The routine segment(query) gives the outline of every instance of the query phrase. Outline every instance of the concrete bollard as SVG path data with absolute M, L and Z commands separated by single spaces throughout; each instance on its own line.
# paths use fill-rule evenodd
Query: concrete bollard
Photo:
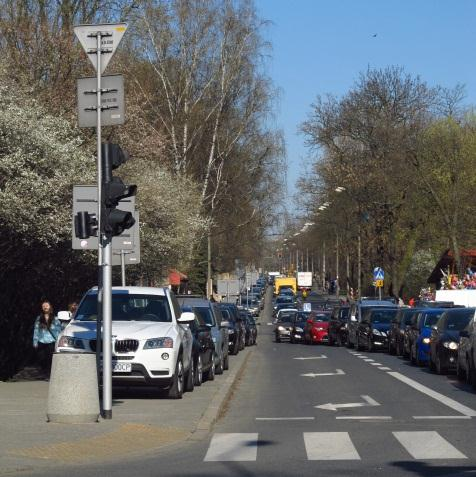
M 58 423 L 82 423 L 97 422 L 100 414 L 98 385 L 95 353 L 54 353 L 49 384 L 47 411 L 47 421 Z

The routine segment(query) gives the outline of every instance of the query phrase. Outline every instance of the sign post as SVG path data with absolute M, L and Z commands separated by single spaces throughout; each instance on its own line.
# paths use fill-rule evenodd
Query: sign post
M 96 107 L 97 161 L 97 173 L 98 225 L 99 234 L 98 259 L 99 268 L 102 272 L 98 288 L 98 317 L 102 310 L 103 331 L 102 336 L 102 377 L 103 391 L 102 414 L 104 419 L 112 419 L 112 249 L 111 238 L 104 233 L 102 189 L 103 179 L 102 175 L 101 136 L 101 118 L 103 109 L 110 108 L 102 105 L 102 92 L 101 77 L 123 36 L 127 28 L 127 24 L 123 23 L 116 24 L 81 25 L 73 27 L 75 34 L 79 40 L 96 70 Z M 100 322 L 96 324 L 99 331 Z
M 383 299 L 382 298 L 382 289 L 384 285 L 384 271 L 383 269 L 379 267 L 375 267 L 373 271 L 373 278 L 375 285 L 376 289 L 377 287 L 379 291 L 379 300 Z

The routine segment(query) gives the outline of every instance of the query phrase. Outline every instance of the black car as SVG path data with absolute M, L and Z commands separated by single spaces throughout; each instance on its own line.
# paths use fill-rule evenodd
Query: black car
M 304 336 L 304 331 L 306 324 L 307 320 L 312 312 L 300 311 L 295 313 L 292 319 L 292 324 L 290 338 L 290 343 L 299 343 L 303 342 Z
M 240 310 L 240 315 L 245 326 L 245 346 L 250 346 L 256 344 L 257 331 L 256 324 L 252 315 L 248 311 L 244 310 Z
M 429 366 L 431 371 L 435 371 L 439 374 L 444 374 L 450 370 L 456 369 L 460 336 L 460 332 L 464 330 L 474 316 L 476 308 L 456 308 L 449 309 L 442 314 L 437 323 L 433 328 L 430 337 L 430 347 Z
M 328 343 L 331 347 L 335 344 L 342 346 L 347 340 L 347 332 L 349 317 L 350 309 L 350 305 L 342 305 L 340 306 L 335 306 L 332 313 L 331 318 L 329 322 L 328 335 Z
M 476 391 L 476 322 L 472 318 L 464 330 L 460 331 L 460 340 L 458 349 L 457 368 L 457 375 L 459 379 L 465 379 L 467 383 L 472 385 Z
M 419 312 L 414 308 L 403 308 L 399 310 L 391 324 L 388 334 L 388 352 L 392 355 L 405 356 L 404 347 L 404 339 L 405 331 L 411 326 L 412 318 Z
M 295 314 L 284 314 L 283 316 L 278 318 L 276 322 L 274 331 L 275 337 L 275 341 L 279 343 L 284 340 L 290 340 L 292 325 L 292 321 Z
M 193 373 L 192 386 L 200 386 L 204 379 L 209 380 L 214 380 L 215 374 L 215 362 L 214 358 L 215 352 L 215 345 L 213 341 L 212 333 L 210 328 L 205 322 L 202 317 L 196 314 L 195 320 L 190 323 L 190 329 L 192 333 L 193 340 L 192 347 Z
M 374 308 L 391 309 L 395 309 L 396 305 L 389 301 L 384 301 L 362 298 L 351 305 L 348 323 L 347 337 L 346 346 L 349 348 L 353 347 L 357 345 L 357 330 L 364 314 L 368 310 Z
M 384 349 L 388 349 L 388 334 L 392 320 L 394 320 L 399 308 L 374 307 L 366 310 L 362 317 L 357 330 L 356 347 L 359 351 L 365 348 L 370 352 L 377 348 Z
M 239 350 L 244 348 L 245 334 L 245 328 L 236 305 L 228 303 L 220 303 L 219 307 L 225 320 L 229 323 L 229 350 L 230 354 L 234 355 L 238 354 Z

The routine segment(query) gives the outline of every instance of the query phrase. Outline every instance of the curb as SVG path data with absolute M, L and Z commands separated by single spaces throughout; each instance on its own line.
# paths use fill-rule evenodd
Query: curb
M 217 392 L 209 405 L 198 422 L 195 428 L 192 432 L 188 440 L 200 440 L 207 436 L 213 425 L 215 424 L 226 407 L 228 401 L 234 391 L 236 384 L 243 374 L 247 363 L 252 353 L 252 349 L 249 348 L 242 351 L 245 355 L 238 367 L 229 373 L 221 389 Z

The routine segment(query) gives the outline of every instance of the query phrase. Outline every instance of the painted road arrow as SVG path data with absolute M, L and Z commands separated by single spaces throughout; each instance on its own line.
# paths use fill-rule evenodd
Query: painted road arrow
M 336 369 L 336 371 L 334 374 L 333 372 L 327 373 L 311 373 L 301 374 L 301 376 L 307 377 L 311 377 L 313 378 L 321 376 L 326 376 L 341 375 L 345 375 L 345 372 L 341 369 Z
M 335 404 L 331 403 L 315 406 L 315 408 L 327 410 L 336 411 L 339 409 L 351 408 L 364 407 L 370 406 L 371 407 L 375 406 L 379 406 L 380 404 L 369 396 L 365 395 L 360 395 L 365 402 Z
M 321 359 L 325 359 L 328 357 L 324 355 L 320 355 L 322 356 L 305 357 L 296 357 L 292 359 L 299 360 L 308 360 Z

